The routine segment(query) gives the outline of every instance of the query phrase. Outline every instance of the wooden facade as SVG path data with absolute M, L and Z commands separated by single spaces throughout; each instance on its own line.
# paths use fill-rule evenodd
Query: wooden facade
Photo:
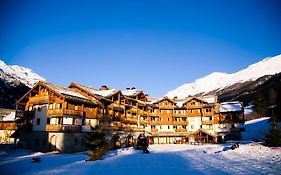
M 125 132 L 142 132 L 151 137 L 152 142 L 157 143 L 182 143 L 189 142 L 199 133 L 200 137 L 196 137 L 196 141 L 200 138 L 208 143 L 213 143 L 217 142 L 217 137 L 222 137 L 228 133 L 234 132 L 238 133 L 242 131 L 237 127 L 233 128 L 228 131 L 223 131 L 222 124 L 244 124 L 243 111 L 234 111 L 221 113 L 219 110 L 219 103 L 215 100 L 211 102 L 206 100 L 202 97 L 191 97 L 181 100 L 166 97 L 153 101 L 149 101 L 146 95 L 141 91 L 133 88 L 122 91 L 104 86 L 98 89 L 93 88 L 76 83 L 71 83 L 67 88 L 44 82 L 38 82 L 35 86 L 20 99 L 16 104 L 16 117 L 22 120 L 21 125 L 26 125 L 32 127 L 32 131 L 37 131 L 51 133 L 76 133 L 91 132 L 91 128 L 97 125 L 102 125 L 107 129 L 114 132 L 120 131 Z M 53 137 L 48 139 L 52 142 Z

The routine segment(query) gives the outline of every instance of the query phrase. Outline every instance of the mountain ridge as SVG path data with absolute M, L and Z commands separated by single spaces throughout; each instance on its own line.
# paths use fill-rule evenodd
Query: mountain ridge
M 187 83 L 180 86 L 175 89 L 170 91 L 165 95 L 172 99 L 176 96 L 179 98 L 185 98 L 191 95 L 200 95 L 215 94 L 220 91 L 227 88 L 239 83 L 241 84 L 252 81 L 255 81 L 260 78 L 268 75 L 272 76 L 281 72 L 281 54 L 273 57 L 267 57 L 260 61 L 251 65 L 246 68 L 231 74 L 220 72 L 214 72 L 204 77 L 198 79 L 191 83 Z

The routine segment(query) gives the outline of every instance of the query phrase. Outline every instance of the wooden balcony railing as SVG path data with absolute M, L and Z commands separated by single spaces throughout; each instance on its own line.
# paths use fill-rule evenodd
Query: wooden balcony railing
M 173 125 L 188 125 L 188 121 L 173 121 Z
M 159 116 L 159 113 L 157 112 L 154 112 L 150 113 L 150 116 Z
M 174 107 L 175 106 L 166 105 L 164 106 L 159 106 L 160 109 L 173 109 Z
M 153 133 L 157 133 L 158 131 L 158 129 L 151 129 L 152 134 Z
M 175 129 L 175 132 L 187 132 L 187 129 Z
M 149 115 L 148 111 L 140 110 L 139 109 L 138 114 L 141 115 L 148 116 Z
M 174 115 L 173 113 L 174 117 L 187 117 L 187 114 L 181 113 L 174 113 Z
M 207 125 L 215 123 L 214 122 L 214 120 L 203 120 L 202 123 L 203 125 Z
M 20 118 L 33 119 L 34 117 L 34 111 L 25 111 L 17 110 L 16 113 L 16 117 Z
M 126 117 L 128 118 L 121 118 L 121 122 L 126 123 L 137 123 L 138 121 L 138 119 L 136 118 L 130 118 Z
M 148 120 L 140 120 L 140 124 L 150 124 L 150 121 Z
M 17 128 L 17 124 L 15 122 L 11 121 L 0 121 L 0 129 L 3 130 L 16 130 Z
M 33 104 L 43 104 L 48 103 L 48 97 L 49 99 L 48 95 L 46 96 L 34 96 L 29 98 L 29 102 Z
M 82 130 L 82 126 L 78 125 L 71 125 L 55 124 L 47 124 L 46 127 L 46 131 L 62 132 L 81 132 Z
M 215 114 L 212 112 L 203 112 L 203 114 L 201 115 L 206 116 L 211 116 Z
M 51 109 L 49 110 L 48 110 L 47 114 L 51 116 L 62 116 L 64 115 L 77 116 L 83 117 L 83 111 L 78 110 L 64 109 Z
M 244 123 L 244 120 L 242 119 L 236 118 L 232 118 L 234 119 L 220 119 L 219 122 L 222 123 Z
M 204 106 L 202 104 L 198 105 L 192 105 L 188 104 L 187 107 L 189 109 L 193 109 L 202 108 Z

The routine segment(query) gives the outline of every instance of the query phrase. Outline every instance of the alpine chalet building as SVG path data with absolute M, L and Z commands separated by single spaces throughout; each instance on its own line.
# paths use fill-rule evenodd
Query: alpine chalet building
M 132 146 L 136 141 L 138 136 L 141 134 L 148 136 L 151 144 L 163 144 L 186 143 L 194 144 L 205 143 L 219 143 L 229 139 L 239 139 L 243 130 L 244 118 L 244 111 L 241 103 L 237 102 L 225 102 L 220 104 L 215 96 L 201 97 L 192 96 L 185 99 L 172 99 L 165 97 L 151 101 L 143 91 L 135 88 L 128 88 L 125 90 L 120 90 L 104 86 L 97 89 L 76 83 L 72 83 L 67 87 L 63 87 L 40 81 L 16 103 L 16 117 L 18 125 L 15 133 L 19 138 L 19 144 L 26 148 L 45 152 L 49 151 L 74 152 L 85 150 L 85 135 L 98 125 L 103 126 L 109 141 L 113 148 L 128 146 Z

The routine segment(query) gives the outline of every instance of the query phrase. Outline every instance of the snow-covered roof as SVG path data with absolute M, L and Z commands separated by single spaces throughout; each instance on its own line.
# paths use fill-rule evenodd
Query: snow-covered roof
M 241 103 L 237 101 L 233 102 L 224 102 L 220 104 L 219 111 L 222 112 L 236 112 L 243 111 L 243 107 Z
M 87 100 L 89 99 L 85 96 L 69 88 L 62 87 L 54 84 L 48 83 L 43 83 L 45 84 L 52 89 L 61 94 L 64 95 L 76 97 L 84 99 L 88 99 Z
M 174 103 L 175 103 L 173 100 L 165 96 L 166 97 L 159 98 L 155 100 L 150 102 L 151 104 L 155 104 L 163 100 L 168 100 Z
M 217 101 L 217 96 L 203 96 L 202 99 L 208 103 L 216 103 Z
M 114 94 L 120 90 L 114 89 L 110 89 L 108 90 L 103 90 L 93 91 L 93 93 L 104 97 L 109 97 L 113 95 Z
M 143 91 L 136 89 L 128 89 L 130 90 L 125 90 L 121 91 L 123 95 L 130 97 L 134 97 L 141 93 L 143 93 Z
M 15 112 L 11 112 L 10 114 L 3 116 L 3 121 L 15 121 Z

